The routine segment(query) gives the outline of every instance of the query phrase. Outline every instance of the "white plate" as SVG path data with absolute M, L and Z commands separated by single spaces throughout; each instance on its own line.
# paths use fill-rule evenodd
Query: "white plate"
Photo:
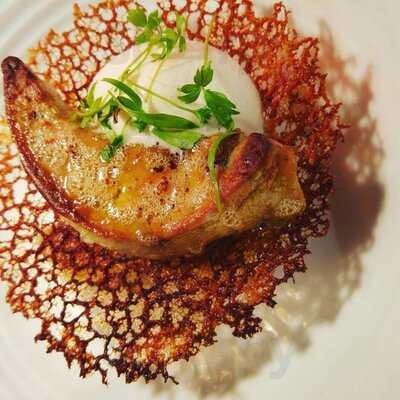
M 45 355 L 44 344 L 35 345 L 32 339 L 38 330 L 38 321 L 26 321 L 20 316 L 12 315 L 4 300 L 5 288 L 1 287 L 0 316 L 0 400 L 89 399 L 163 399 L 218 398 L 331 399 L 396 400 L 400 394 L 399 366 L 400 344 L 399 282 L 400 278 L 400 187 L 398 179 L 400 170 L 399 96 L 400 92 L 400 26 L 398 22 L 400 3 L 394 0 L 287 0 L 296 27 L 305 34 L 322 35 L 325 66 L 335 81 L 340 98 L 344 101 L 343 115 L 352 126 L 348 131 L 347 146 L 340 149 L 336 157 L 337 193 L 333 201 L 332 228 L 328 237 L 312 244 L 313 255 L 308 258 L 309 273 L 297 277 L 296 285 L 287 285 L 279 290 L 280 309 L 267 312 L 269 322 L 264 332 L 247 341 L 233 339 L 221 332 L 221 343 L 203 351 L 194 359 L 175 368 L 182 385 L 163 384 L 159 381 L 146 386 L 142 381 L 128 386 L 114 378 L 108 388 L 102 386 L 96 376 L 80 381 L 76 368 L 69 372 L 60 354 Z M 50 28 L 65 29 L 71 24 L 71 8 L 74 1 L 38 0 L 0 0 L 0 59 L 12 54 L 20 56 Z M 260 0 L 258 4 L 269 7 L 270 1 Z

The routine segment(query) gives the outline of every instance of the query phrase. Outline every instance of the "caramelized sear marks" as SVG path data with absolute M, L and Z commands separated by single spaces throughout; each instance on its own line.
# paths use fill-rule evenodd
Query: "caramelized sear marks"
M 235 139 L 223 146 L 218 158 L 221 196 L 225 206 L 221 214 L 216 208 L 214 190 L 207 167 L 208 151 L 216 137 L 205 138 L 180 158 L 161 148 L 138 145 L 125 146 L 109 164 L 101 163 L 99 153 L 107 143 L 104 137 L 90 129 L 83 129 L 71 119 L 72 112 L 52 89 L 34 75 L 18 58 L 9 57 L 3 63 L 7 117 L 27 172 L 52 207 L 80 232 L 83 238 L 122 252 L 141 257 L 159 259 L 201 252 L 207 244 L 217 239 L 253 228 L 262 222 L 278 223 L 301 213 L 305 207 L 305 200 L 297 178 L 297 164 L 292 150 L 260 134 L 245 135 L 239 132 Z

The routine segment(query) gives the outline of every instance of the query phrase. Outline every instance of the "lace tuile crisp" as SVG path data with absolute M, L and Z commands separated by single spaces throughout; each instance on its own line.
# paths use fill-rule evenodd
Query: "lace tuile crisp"
M 175 10 L 189 16 L 189 38 L 201 40 L 212 15 L 217 16 L 210 43 L 237 59 L 258 87 L 263 103 L 267 132 L 276 139 L 295 148 L 299 162 L 299 176 L 307 201 L 307 210 L 303 215 L 280 229 L 272 231 L 263 226 L 238 238 L 225 240 L 204 255 L 193 259 L 179 259 L 167 262 L 154 262 L 122 256 L 99 247 L 82 243 L 78 234 L 61 222 L 28 179 L 21 165 L 14 145 L 0 145 L 0 279 L 8 284 L 7 300 L 14 312 L 21 312 L 26 318 L 40 318 L 43 327 L 35 339 L 47 342 L 49 351 L 62 351 L 68 363 L 78 362 L 83 377 L 95 371 L 99 371 L 105 384 L 109 368 L 114 367 L 129 383 L 143 377 L 147 381 L 161 375 L 168 380 L 167 366 L 173 361 L 187 359 L 215 341 L 215 330 L 220 323 L 230 325 L 234 335 L 245 338 L 253 335 L 260 330 L 260 320 L 253 315 L 255 306 L 263 303 L 273 307 L 276 286 L 291 278 L 295 272 L 304 272 L 308 238 L 324 236 L 329 229 L 328 202 L 333 186 L 330 172 L 332 151 L 342 136 L 342 126 L 337 116 L 339 105 L 332 104 L 326 94 L 325 77 L 318 64 L 318 40 L 313 38 L 300 38 L 288 23 L 288 10 L 280 3 L 275 4 L 270 17 L 260 18 L 255 16 L 251 0 L 183 1 L 164 0 L 159 3 L 165 22 L 174 25 Z M 85 95 L 92 78 L 111 57 L 124 51 L 134 44 L 135 30 L 125 23 L 126 10 L 135 5 L 134 0 L 103 1 L 83 12 L 78 6 L 74 6 L 74 29 L 61 34 L 51 31 L 29 54 L 29 64 L 39 75 L 53 84 L 70 104 L 76 104 Z

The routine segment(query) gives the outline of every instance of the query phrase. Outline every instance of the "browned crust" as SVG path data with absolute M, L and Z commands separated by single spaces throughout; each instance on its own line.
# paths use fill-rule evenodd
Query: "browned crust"
M 271 141 L 262 134 L 252 133 L 246 137 L 234 150 L 230 157 L 227 168 L 221 171 L 218 178 L 221 192 L 221 199 L 226 202 L 241 188 L 264 163 L 271 145 Z M 195 228 L 200 225 L 211 214 L 217 210 L 216 202 L 212 202 L 207 204 L 200 209 L 195 211 L 190 217 L 183 221 L 172 224 L 165 228 L 169 231 L 167 237 L 173 237 Z
M 55 181 L 51 174 L 42 168 L 29 147 L 27 139 L 27 132 L 21 130 L 14 116 L 19 111 L 14 108 L 15 99 L 23 94 L 24 88 L 34 84 L 39 100 L 44 102 L 53 100 L 58 106 L 60 103 L 59 99 L 51 93 L 45 83 L 38 79 L 22 61 L 15 57 L 7 57 L 2 64 L 7 117 L 13 134 L 23 159 L 23 165 L 39 190 L 55 211 L 72 221 L 104 237 L 119 240 L 133 240 L 130 236 L 118 231 L 108 229 L 91 222 L 87 217 L 83 207 L 75 202 Z M 220 170 L 219 177 L 222 198 L 226 203 L 240 189 L 263 164 L 271 148 L 271 142 L 263 135 L 254 133 L 245 137 L 234 150 L 230 157 L 226 168 Z M 162 239 L 167 240 L 200 226 L 212 213 L 216 212 L 216 204 L 212 202 L 205 205 L 193 213 L 190 217 L 169 225 L 165 225 L 163 233 L 155 241 Z M 209 139 L 209 146 L 214 139 Z
M 37 94 L 43 102 L 50 100 L 47 91 L 41 86 L 45 84 L 25 65 L 23 61 L 16 57 L 11 56 L 2 61 L 2 69 L 4 81 L 4 91 L 6 103 L 6 112 L 7 120 L 21 155 L 24 168 L 32 180 L 39 191 L 57 213 L 99 235 L 114 240 L 122 240 L 126 241 L 131 239 L 131 237 L 120 232 L 104 229 L 90 222 L 85 215 L 83 207 L 75 202 L 56 182 L 49 172 L 42 168 L 28 145 L 27 136 L 27 132 L 21 130 L 14 116 L 19 111 L 14 108 L 15 99 L 19 96 L 23 94 L 24 89 L 29 85 L 33 85 L 37 90 Z
M 231 195 L 244 183 L 251 178 L 254 173 L 264 164 L 264 160 L 271 154 L 272 142 L 266 136 L 256 133 L 251 133 L 235 150 L 228 167 L 221 175 L 219 179 L 222 200 L 228 200 Z
M 18 125 L 14 117 L 15 113 L 19 111 L 14 108 L 15 99 L 22 94 L 27 85 L 33 84 L 39 89 L 38 93 L 44 102 L 47 98 L 47 93 L 38 86 L 40 81 L 36 76 L 19 58 L 10 56 L 6 58 L 1 64 L 4 80 L 4 90 L 7 120 L 21 155 L 24 168 L 33 181 L 44 198 L 51 204 L 55 211 L 79 223 L 84 223 L 84 221 L 77 211 L 74 201 L 68 197 L 64 190 L 57 185 L 52 176 L 39 165 L 27 142 L 27 132 L 22 131 Z

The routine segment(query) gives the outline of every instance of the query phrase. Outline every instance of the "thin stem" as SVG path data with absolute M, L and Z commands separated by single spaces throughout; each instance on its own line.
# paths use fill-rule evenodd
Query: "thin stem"
M 147 59 L 153 47 L 154 46 L 149 46 L 147 51 L 142 59 L 133 69 L 129 71 L 129 73 L 127 77 L 128 78 L 135 72 L 139 69 L 141 68 L 141 67 Z
M 145 50 L 140 53 L 138 57 L 136 57 L 124 71 L 120 76 L 120 80 L 123 81 L 127 80 L 134 72 L 140 68 L 147 59 L 147 58 L 151 51 L 153 46 L 149 45 Z M 132 70 L 130 69 L 134 66 Z
M 158 66 L 151 80 L 150 84 L 148 88 L 149 91 L 152 91 L 155 81 L 161 70 L 166 60 L 166 58 L 164 58 L 164 59 L 160 61 Z M 144 101 L 149 102 L 151 98 L 152 94 L 153 93 L 148 92 L 146 97 Z
M 148 49 L 148 47 L 146 47 L 129 65 L 129 66 L 125 68 L 125 69 L 121 75 L 120 78 L 120 80 L 123 79 L 129 69 L 140 60 L 147 51 Z
M 141 67 L 146 60 L 152 49 L 152 45 L 149 45 L 146 49 L 139 54 L 124 71 L 119 78 L 122 82 L 126 81 L 137 69 Z M 103 102 L 99 109 L 96 113 L 106 106 L 110 98 L 115 98 L 114 93 L 116 93 L 117 89 L 112 89 L 114 90 L 109 90 L 107 95 L 103 98 Z M 139 61 L 140 59 L 140 62 L 134 67 L 132 71 L 128 71 L 135 63 Z
M 215 21 L 216 17 L 216 15 L 214 15 L 209 25 L 207 34 L 205 38 L 204 60 L 204 64 L 206 64 L 208 62 L 209 58 L 209 44 Z
M 204 56 L 204 64 L 208 64 L 207 63 L 209 59 L 209 50 L 208 37 L 207 35 L 207 39 L 205 43 Z
M 150 93 L 152 96 L 156 97 L 169 104 L 179 109 L 195 114 L 195 110 L 185 107 L 172 100 L 157 93 L 152 90 L 138 84 L 132 81 L 128 81 L 130 84 L 146 92 L 146 93 Z

